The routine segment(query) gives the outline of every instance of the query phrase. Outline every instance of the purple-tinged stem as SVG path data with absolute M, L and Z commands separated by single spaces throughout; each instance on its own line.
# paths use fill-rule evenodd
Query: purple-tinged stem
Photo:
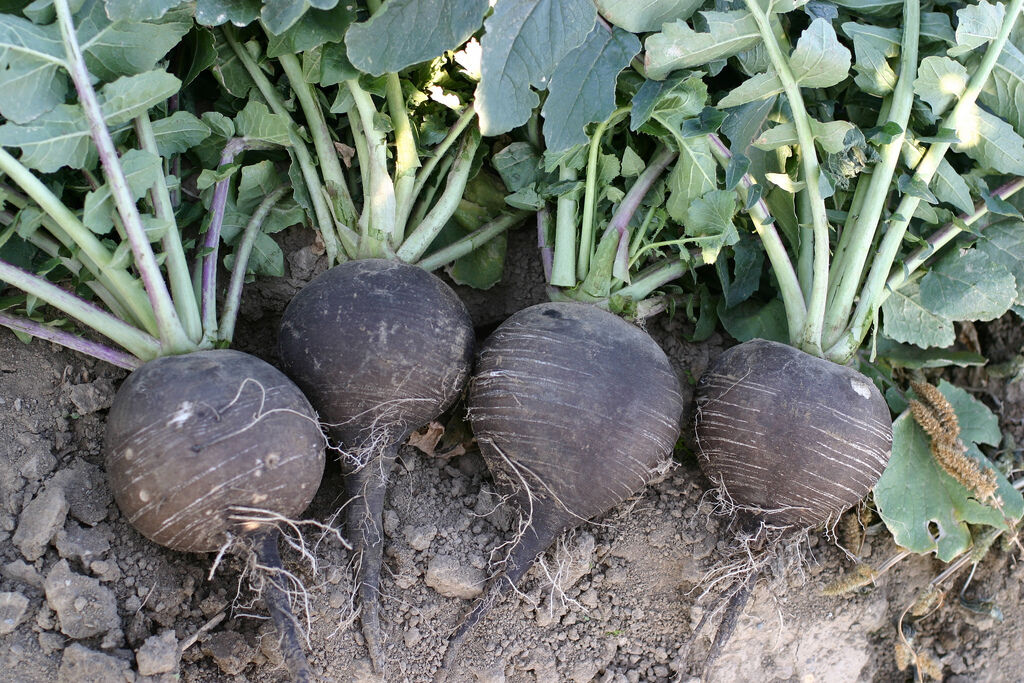
M 29 335 L 33 337 L 56 343 L 70 349 L 90 356 L 124 369 L 133 370 L 141 366 L 143 362 L 135 356 L 122 352 L 100 343 L 87 340 L 75 334 L 36 322 L 29 319 L 19 317 L 0 312 L 0 325 Z
M 547 207 L 542 207 L 536 214 L 538 241 L 544 272 L 546 282 L 550 282 L 553 268 L 553 248 L 548 244 L 547 237 L 549 227 L 550 213 Z
M 216 296 L 216 283 L 218 250 L 231 180 L 231 175 L 216 183 L 211 204 L 211 219 L 203 245 L 206 254 L 203 258 L 201 292 L 203 330 L 205 336 L 211 339 L 216 337 L 217 325 Z M 237 137 L 228 141 L 223 150 L 220 160 L 220 167 L 233 163 L 236 156 L 247 148 L 246 138 Z
M 963 231 L 960 225 L 971 226 L 990 212 L 984 201 L 977 203 L 975 209 L 971 214 L 961 214 L 959 221 L 951 221 L 940 228 L 926 239 L 927 244 L 919 247 L 910 254 L 902 266 L 890 276 L 886 284 L 883 301 L 891 294 L 906 283 L 910 275 L 920 267 L 939 250 Z M 1024 178 L 1018 178 L 990 193 L 993 197 L 1004 200 L 1024 189 Z
M 610 221 L 609 226 L 619 230 L 620 236 L 624 234 L 632 217 L 641 204 L 649 191 L 664 171 L 679 154 L 675 151 L 664 147 L 647 166 L 628 191 Z

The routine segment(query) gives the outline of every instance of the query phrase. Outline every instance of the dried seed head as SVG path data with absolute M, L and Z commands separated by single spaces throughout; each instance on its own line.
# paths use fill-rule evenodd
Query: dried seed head
M 827 596 L 836 596 L 848 593 L 867 585 L 877 579 L 878 573 L 869 565 L 861 563 L 856 565 L 850 573 L 825 587 L 823 594 Z

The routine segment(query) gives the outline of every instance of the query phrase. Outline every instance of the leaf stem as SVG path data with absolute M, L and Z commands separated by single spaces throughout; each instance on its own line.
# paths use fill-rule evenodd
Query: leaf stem
M 193 289 L 187 261 L 176 220 L 161 161 L 161 176 L 153 185 L 150 192 L 156 217 L 168 221 L 170 224 L 162 239 L 172 298 L 186 334 L 192 342 L 198 344 L 203 336 L 199 310 L 195 293 Z M 148 112 L 145 112 L 136 118 L 136 132 L 143 149 L 155 155 L 159 156 L 155 135 Z
M 769 58 L 783 86 L 789 101 L 800 147 L 800 157 L 807 194 L 810 200 L 814 241 L 813 278 L 805 322 L 799 338 L 799 348 L 813 355 L 822 355 L 821 343 L 828 283 L 829 261 L 829 231 L 825 204 L 820 189 L 820 169 L 809 119 L 799 85 L 792 73 L 788 59 L 781 49 L 768 17 L 756 0 L 745 0 L 745 4 L 758 25 Z
M 0 260 L 0 280 L 44 301 L 52 306 L 77 319 L 87 326 L 112 340 L 142 360 L 149 360 L 162 354 L 161 343 L 155 338 L 117 318 L 100 308 L 63 289 L 43 278 L 16 267 L 6 261 Z
M 70 349 L 104 361 L 118 367 L 130 370 L 138 369 L 143 363 L 139 358 L 94 341 L 88 340 L 78 335 L 22 317 L 10 315 L 0 311 L 0 325 L 31 336 L 58 344 Z
M 280 95 L 267 78 L 248 51 L 238 41 L 232 27 L 226 25 L 221 29 L 226 40 L 275 114 L 286 118 L 289 123 L 289 134 L 292 145 L 292 151 L 299 166 L 308 194 L 313 205 L 316 227 L 324 242 L 329 263 L 333 264 L 345 259 L 333 231 L 334 222 L 324 196 L 324 190 L 311 156 L 304 142 L 295 130 L 295 125 Z
M 914 98 L 913 86 L 917 71 L 921 12 L 920 0 L 905 0 L 902 19 L 904 27 L 901 49 L 901 63 L 899 77 L 892 96 L 887 123 L 895 123 L 902 131 L 882 147 L 879 160 L 873 168 L 863 204 L 853 225 L 848 247 L 842 255 L 842 260 L 837 258 L 830 273 L 832 300 L 825 319 L 824 340 L 828 346 L 838 338 L 850 314 L 875 234 L 889 193 L 889 189 L 902 151 Z
M 399 245 L 399 237 L 396 223 L 395 188 L 387 167 L 387 143 L 385 134 L 377 127 L 375 119 L 378 113 L 370 95 L 360 85 L 357 79 L 349 79 L 345 83 L 353 97 L 367 147 L 366 165 L 368 182 L 363 190 L 365 199 L 362 214 L 359 220 L 361 238 L 360 245 L 360 257 L 377 257 L 384 256 Z
M 571 192 L 556 198 L 555 228 L 551 275 L 548 281 L 552 285 L 562 287 L 572 287 L 577 283 L 575 268 L 576 263 L 578 199 Z M 577 170 L 562 163 L 559 169 L 559 181 L 575 181 L 578 177 Z
M 406 106 L 406 99 L 397 73 L 387 73 L 385 91 L 388 109 L 395 135 L 395 157 L 394 180 L 396 212 L 396 244 L 402 241 L 415 196 L 416 172 L 420 165 L 416 142 Z
M 320 167 L 328 195 L 334 200 L 336 211 L 342 223 L 353 229 L 358 218 L 358 213 L 352 199 L 334 142 L 320 106 L 312 89 L 303 76 L 302 68 L 297 57 L 292 54 L 281 54 L 278 59 L 301 106 L 320 162 Z
M 875 319 L 882 300 L 884 288 L 910 222 L 920 202 L 920 198 L 905 193 L 894 214 L 890 217 L 888 227 L 877 251 L 850 322 L 840 339 L 828 349 L 827 356 L 836 362 L 845 363 L 855 354 Z M 956 129 L 958 118 L 973 108 L 997 61 L 1024 6 L 1024 0 L 1011 0 L 1005 11 L 1005 18 L 995 39 L 990 43 L 970 79 L 960 99 L 939 127 Z M 932 144 L 915 170 L 914 180 L 928 186 L 951 144 L 947 142 L 937 142 Z
M 806 315 L 805 298 L 797 275 L 784 244 L 778 233 L 766 202 L 760 198 L 747 209 L 747 213 L 764 247 L 779 285 L 780 292 L 786 312 L 791 342 L 795 343 L 803 326 Z M 717 135 L 712 133 L 707 136 L 711 143 L 709 148 L 721 167 L 726 168 L 732 155 L 729 149 Z M 742 177 L 737 190 L 746 203 L 750 189 L 756 182 L 749 173 Z
M 619 122 L 631 111 L 631 107 L 620 107 L 614 111 L 610 117 L 597 125 L 591 137 L 588 156 L 587 171 L 579 239 L 576 274 L 577 280 L 585 280 L 590 268 L 590 260 L 594 247 L 594 217 L 597 200 L 597 167 L 600 155 L 600 148 L 603 136 L 608 129 Z
M 266 218 L 277 203 L 291 187 L 287 184 L 282 184 L 264 198 L 253 213 L 244 230 L 241 238 L 234 252 L 235 258 L 219 327 L 219 339 L 228 342 L 232 340 L 249 260 L 255 241 Z
M 111 136 L 106 126 L 102 111 L 81 51 L 67 0 L 53 0 L 67 55 L 67 64 L 103 168 L 126 233 L 136 265 L 151 303 L 165 353 L 185 353 L 196 347 L 188 338 L 178 316 L 142 223 L 138 209 L 132 197 Z
M 465 129 L 472 122 L 476 115 L 475 109 L 471 106 L 467 106 L 444 138 L 432 152 L 430 156 L 422 166 L 417 174 L 411 197 L 410 205 L 418 198 L 426 183 L 438 164 Z
M 528 211 L 517 211 L 498 216 L 467 235 L 420 260 L 415 264 L 429 271 L 445 266 L 476 249 L 488 241 L 515 226 L 527 217 Z
M 426 214 L 421 222 L 405 240 L 395 254 L 398 258 L 408 263 L 414 263 L 421 257 L 455 212 L 462 198 L 472 170 L 474 157 L 481 140 L 480 135 L 474 131 L 463 139 L 459 153 L 449 173 L 445 189 L 432 209 Z

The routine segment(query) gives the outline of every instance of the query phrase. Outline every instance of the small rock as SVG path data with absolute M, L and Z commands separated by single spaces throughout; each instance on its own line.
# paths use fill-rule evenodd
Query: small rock
M 76 574 L 70 568 L 67 561 L 62 559 L 54 566 L 45 579 L 44 586 L 48 604 L 56 612 L 59 619 L 62 633 L 72 638 L 86 638 L 118 628 L 120 625 L 114 592 L 101 586 L 97 579 Z
M 169 629 L 164 631 L 159 635 L 155 635 L 147 638 L 143 645 L 136 651 L 136 662 L 139 675 L 148 676 L 171 672 L 177 669 L 180 659 L 180 653 L 178 643 L 174 631 Z
M 464 599 L 471 599 L 479 596 L 482 592 L 485 581 L 485 576 L 483 571 L 470 566 L 462 566 L 455 558 L 444 555 L 437 555 L 429 563 L 426 575 L 426 584 L 442 595 L 448 597 L 454 597 Z
M 404 636 L 405 645 L 410 648 L 412 648 L 422 640 L 422 634 L 415 626 L 405 631 Z
M 6 578 L 26 584 L 34 588 L 41 589 L 43 585 L 43 577 L 36 571 L 34 567 L 26 563 L 22 560 L 16 560 L 7 564 L 0 568 L 0 574 Z
M 113 562 L 102 560 L 98 560 L 90 563 L 89 568 L 90 572 L 102 582 L 115 582 L 120 580 L 124 576 L 117 564 Z
M 427 550 L 438 532 L 436 525 L 427 525 L 415 527 L 409 525 L 404 528 L 403 533 L 408 543 L 414 550 L 421 551 Z
M 38 634 L 38 643 L 41 650 L 44 654 L 49 655 L 63 650 L 67 639 L 59 633 L 51 631 L 43 631 Z
M 14 631 L 24 618 L 29 602 L 28 598 L 20 593 L 14 592 L 2 592 L 0 595 L 0 635 L 8 634 Z
M 115 657 L 91 650 L 79 644 L 75 643 L 64 650 L 58 674 L 58 683 L 81 683 L 87 681 L 91 683 L 130 683 L 136 679 L 128 663 Z
M 30 561 L 35 561 L 43 555 L 49 542 L 64 524 L 69 508 L 63 489 L 50 483 L 23 510 L 12 541 L 21 551 L 23 556 Z
M 74 385 L 68 388 L 68 394 L 71 401 L 80 415 L 88 415 L 110 407 L 112 403 L 115 392 L 112 382 L 108 379 L 102 378 L 90 383 Z
M 113 497 L 103 473 L 97 466 L 78 458 L 73 462 L 72 466 L 56 473 L 51 481 L 59 484 L 64 488 L 70 511 L 70 515 L 88 526 L 94 526 L 105 519 Z
M 233 631 L 222 631 L 212 635 L 203 645 L 202 652 L 213 659 L 224 673 L 232 676 L 241 673 L 256 655 L 256 651 L 241 634 Z
M 476 678 L 477 683 L 505 683 L 506 679 L 503 664 L 500 662 L 491 662 L 473 670 L 473 673 Z
M 98 560 L 110 549 L 109 537 L 105 529 L 96 528 L 86 529 L 71 521 L 64 529 L 57 531 L 54 542 L 60 556 L 66 559 L 79 561 L 87 568 L 93 561 Z
M 383 517 L 383 528 L 386 535 L 393 538 L 399 527 L 400 519 L 397 513 L 393 510 L 389 509 L 384 512 Z
M 265 621 L 258 630 L 258 645 L 260 651 L 273 667 L 279 667 L 285 662 L 281 650 L 280 638 L 276 628 L 271 621 Z

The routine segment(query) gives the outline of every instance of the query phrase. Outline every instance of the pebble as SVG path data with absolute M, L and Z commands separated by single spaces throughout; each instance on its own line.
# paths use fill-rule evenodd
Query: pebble
M 43 585 L 43 577 L 33 566 L 28 564 L 22 560 L 15 560 L 0 567 L 0 574 L 6 578 L 23 583 L 37 589 L 41 589 Z
M 48 604 L 56 613 L 60 622 L 61 632 L 74 639 L 88 638 L 117 628 L 121 625 L 117 610 L 115 594 L 110 590 L 101 586 L 97 579 L 81 575 L 72 571 L 67 561 L 62 559 L 51 570 L 45 579 L 44 586 Z
M 255 657 L 256 651 L 246 640 L 242 635 L 234 631 L 222 631 L 212 635 L 203 645 L 202 652 L 213 659 L 224 673 L 233 676 L 241 673 Z
M 0 635 L 8 634 L 14 631 L 23 619 L 27 610 L 30 601 L 23 594 L 16 592 L 0 592 Z
M 108 378 L 102 378 L 90 383 L 74 385 L 68 388 L 68 394 L 71 401 L 80 415 L 88 415 L 110 407 L 115 393 L 114 385 Z
M 472 599 L 482 594 L 486 576 L 482 570 L 469 566 L 463 566 L 455 558 L 445 555 L 436 555 L 428 565 L 425 581 L 427 585 L 443 596 L 465 599 Z
M 173 630 L 169 629 L 158 635 L 150 636 L 136 652 L 136 663 L 139 674 L 149 676 L 172 672 L 178 668 L 180 659 L 180 653 L 177 639 Z
M 69 508 L 63 488 L 49 484 L 23 509 L 13 539 L 14 545 L 18 547 L 25 559 L 32 562 L 42 557 L 50 541 L 64 524 Z
M 409 525 L 403 529 L 403 533 L 407 541 L 412 548 L 417 551 L 424 551 L 429 548 L 437 533 L 437 527 L 434 525 L 426 525 L 414 527 Z
M 77 561 L 87 567 L 94 561 L 102 558 L 110 548 L 110 541 L 105 529 L 96 528 L 86 529 L 73 522 L 67 524 L 65 528 L 58 531 L 54 538 L 54 543 L 60 556 L 65 559 Z
M 81 683 L 87 681 L 91 683 L 126 683 L 135 680 L 135 676 L 127 662 L 118 658 L 89 649 L 76 643 L 64 649 L 58 675 L 58 683 Z

